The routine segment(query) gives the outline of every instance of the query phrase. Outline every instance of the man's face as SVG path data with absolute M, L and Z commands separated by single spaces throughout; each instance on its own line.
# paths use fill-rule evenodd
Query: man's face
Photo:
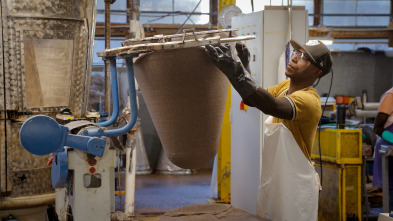
M 291 78 L 293 80 L 307 80 L 311 78 L 315 78 L 311 75 L 317 68 L 315 65 L 311 64 L 310 60 L 306 57 L 306 52 L 302 49 L 298 50 L 294 50 L 293 55 L 288 65 L 285 73 L 287 77 Z

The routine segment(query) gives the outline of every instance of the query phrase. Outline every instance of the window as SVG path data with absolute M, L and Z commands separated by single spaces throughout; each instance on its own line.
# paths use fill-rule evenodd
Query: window
M 104 38 L 100 38 L 96 37 L 94 41 L 93 56 L 93 65 L 104 65 L 104 60 L 103 62 L 102 58 L 97 56 L 97 52 L 100 51 L 105 50 L 105 42 Z M 118 38 L 112 37 L 111 39 L 110 48 L 122 47 L 121 46 L 121 42 L 122 42 L 126 39 L 122 38 Z M 118 59 L 117 62 L 117 66 L 121 66 L 123 61 L 122 59 Z
M 323 0 L 323 14 L 322 23 L 326 26 L 368 26 L 385 27 L 389 24 L 390 4 L 390 0 L 374 0 L 370 1 L 364 0 Z M 329 14 L 334 14 L 330 17 Z
M 127 1 L 123 0 L 118 0 L 111 4 L 110 6 L 111 10 L 111 14 L 110 17 L 111 23 L 127 23 L 127 10 L 126 12 L 127 6 Z M 103 0 L 98 0 L 97 3 L 97 13 L 96 22 L 100 23 L 104 23 L 105 21 L 105 1 Z
M 287 0 L 257 0 L 259 1 L 254 0 L 254 12 L 264 10 L 265 5 L 266 6 L 287 6 Z M 305 7 L 308 12 L 308 14 L 313 14 L 314 12 L 314 0 L 293 0 L 292 2 L 293 6 L 305 6 Z M 236 1 L 236 5 L 240 8 L 241 8 L 243 13 L 251 13 L 252 11 L 251 1 Z M 309 16 L 309 24 L 313 24 L 313 15 Z
M 156 23 L 163 24 L 183 24 L 194 9 L 194 15 L 191 15 L 186 24 L 208 24 L 209 22 L 210 0 L 143 0 L 141 2 L 140 9 L 141 13 L 140 20 L 142 24 L 152 24 Z

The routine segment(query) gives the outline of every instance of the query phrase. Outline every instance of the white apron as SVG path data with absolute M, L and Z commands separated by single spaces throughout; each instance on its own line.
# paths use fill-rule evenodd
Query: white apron
M 272 123 L 273 118 L 270 116 L 266 121 L 266 130 L 264 136 L 264 143 L 262 151 L 262 160 L 261 177 L 258 195 L 257 210 L 257 215 L 275 221 L 317 221 L 319 185 L 319 177 L 310 161 L 306 157 L 298 145 L 290 130 L 286 126 L 281 123 Z

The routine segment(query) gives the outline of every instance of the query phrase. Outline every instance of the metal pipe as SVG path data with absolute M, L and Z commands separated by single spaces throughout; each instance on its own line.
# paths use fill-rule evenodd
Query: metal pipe
M 130 134 L 132 135 L 128 135 L 126 150 L 126 154 L 125 187 L 125 200 L 124 213 L 128 216 L 134 216 L 135 214 L 134 210 L 135 194 L 135 185 L 136 163 L 136 138 L 134 134 Z
M 126 159 L 125 182 L 125 198 L 124 213 L 129 217 L 135 215 L 135 181 L 137 156 L 136 153 L 136 137 L 134 133 L 127 135 L 126 148 Z M 130 10 L 130 25 L 129 38 L 143 38 L 140 33 L 140 21 L 139 23 L 140 13 L 139 8 L 140 4 L 140 0 L 130 0 L 131 5 Z M 127 72 L 133 72 L 128 74 L 128 79 L 134 79 L 134 76 L 130 77 L 130 75 L 134 75 L 133 70 L 133 56 L 126 58 Z M 132 91 L 135 95 L 131 95 L 131 85 L 129 88 L 130 104 L 131 106 L 131 96 L 136 99 L 136 89 L 134 84 Z M 134 107 L 130 107 L 131 111 L 136 111 L 137 105 L 134 105 Z M 137 24 L 138 28 L 131 26 Z M 131 120 L 131 115 L 130 117 L 129 123 Z
M 334 13 L 336 14 L 332 13 L 327 14 L 321 13 L 316 13 L 314 14 L 308 14 L 308 16 L 316 16 L 320 17 L 327 16 L 335 16 L 352 17 L 360 16 L 375 17 L 386 17 L 391 15 L 389 14 L 344 14 Z M 362 28 L 364 28 L 363 26 Z
M 111 29 L 110 12 L 110 8 L 111 0 L 105 0 L 105 49 L 109 49 L 110 48 L 111 34 Z M 105 111 L 110 112 L 110 87 L 111 89 L 110 80 L 110 65 L 109 61 L 105 61 Z
M 374 102 L 371 102 L 367 103 L 363 103 L 364 110 L 378 110 L 378 109 L 380 105 L 380 103 Z
M 126 126 L 123 127 L 118 129 L 104 131 L 104 135 L 109 137 L 122 135 L 130 131 L 134 126 L 136 122 L 137 116 L 136 92 L 134 76 L 133 57 L 136 55 L 132 55 L 125 58 L 126 62 L 127 71 L 129 88 L 129 93 L 130 105 L 131 113 L 130 118 Z
M 136 92 L 134 77 L 133 58 L 136 54 L 133 54 L 125 58 L 126 62 L 127 72 L 128 78 L 129 92 L 130 106 L 131 112 L 130 119 L 127 124 L 123 127 L 121 128 L 110 130 L 103 130 L 100 128 L 93 128 L 84 130 L 82 133 L 85 136 L 105 136 L 109 137 L 118 136 L 126 133 L 130 131 L 134 126 L 136 122 L 137 116 Z
M 217 15 L 217 13 L 203 12 L 194 12 L 176 11 L 139 11 L 139 15 L 142 14 L 161 14 L 180 15 L 188 15 L 191 13 L 194 15 Z M 126 10 L 111 10 L 111 14 L 121 15 L 128 14 L 128 11 Z M 96 11 L 99 13 L 104 13 L 105 10 L 99 9 Z M 27 17 L 31 17 L 29 16 L 24 16 Z M 153 16 L 148 16 L 151 17 Z
M 112 94 L 113 110 L 110 119 L 106 121 L 97 123 L 96 124 L 100 126 L 105 127 L 112 125 L 116 120 L 118 118 L 119 112 L 119 104 L 118 85 L 117 72 L 116 61 L 116 57 L 112 57 L 108 59 L 110 63 L 111 82 L 112 86 Z
M 0 201 L 0 210 L 15 209 L 19 209 L 35 207 L 47 205 L 51 205 L 55 203 L 55 193 L 50 193 L 48 194 L 36 195 L 24 197 L 18 197 L 14 198 L 8 197 L 2 198 Z
M 130 24 L 129 37 L 130 39 L 141 38 L 140 36 L 137 36 L 137 34 L 135 31 L 135 30 L 139 30 L 139 28 L 132 28 L 133 25 L 140 26 L 139 20 L 140 16 L 140 11 L 139 9 L 140 5 L 140 1 L 138 0 L 130 0 L 130 8 L 128 9 L 130 20 L 129 19 Z M 139 22 L 134 22 L 137 21 Z
M 140 0 L 131 0 L 130 16 L 130 20 L 138 20 L 139 22 L 140 16 L 140 9 L 139 11 L 140 5 Z
M 355 109 L 355 116 L 358 117 L 367 117 L 365 118 L 375 117 L 377 116 L 378 112 L 377 110 L 371 111 L 373 110 L 367 110 Z

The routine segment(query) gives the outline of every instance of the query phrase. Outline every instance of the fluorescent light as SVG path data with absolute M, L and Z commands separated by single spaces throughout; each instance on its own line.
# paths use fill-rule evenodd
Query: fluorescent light
M 326 45 L 332 45 L 333 44 L 333 40 L 331 39 L 317 39 L 319 40 Z

